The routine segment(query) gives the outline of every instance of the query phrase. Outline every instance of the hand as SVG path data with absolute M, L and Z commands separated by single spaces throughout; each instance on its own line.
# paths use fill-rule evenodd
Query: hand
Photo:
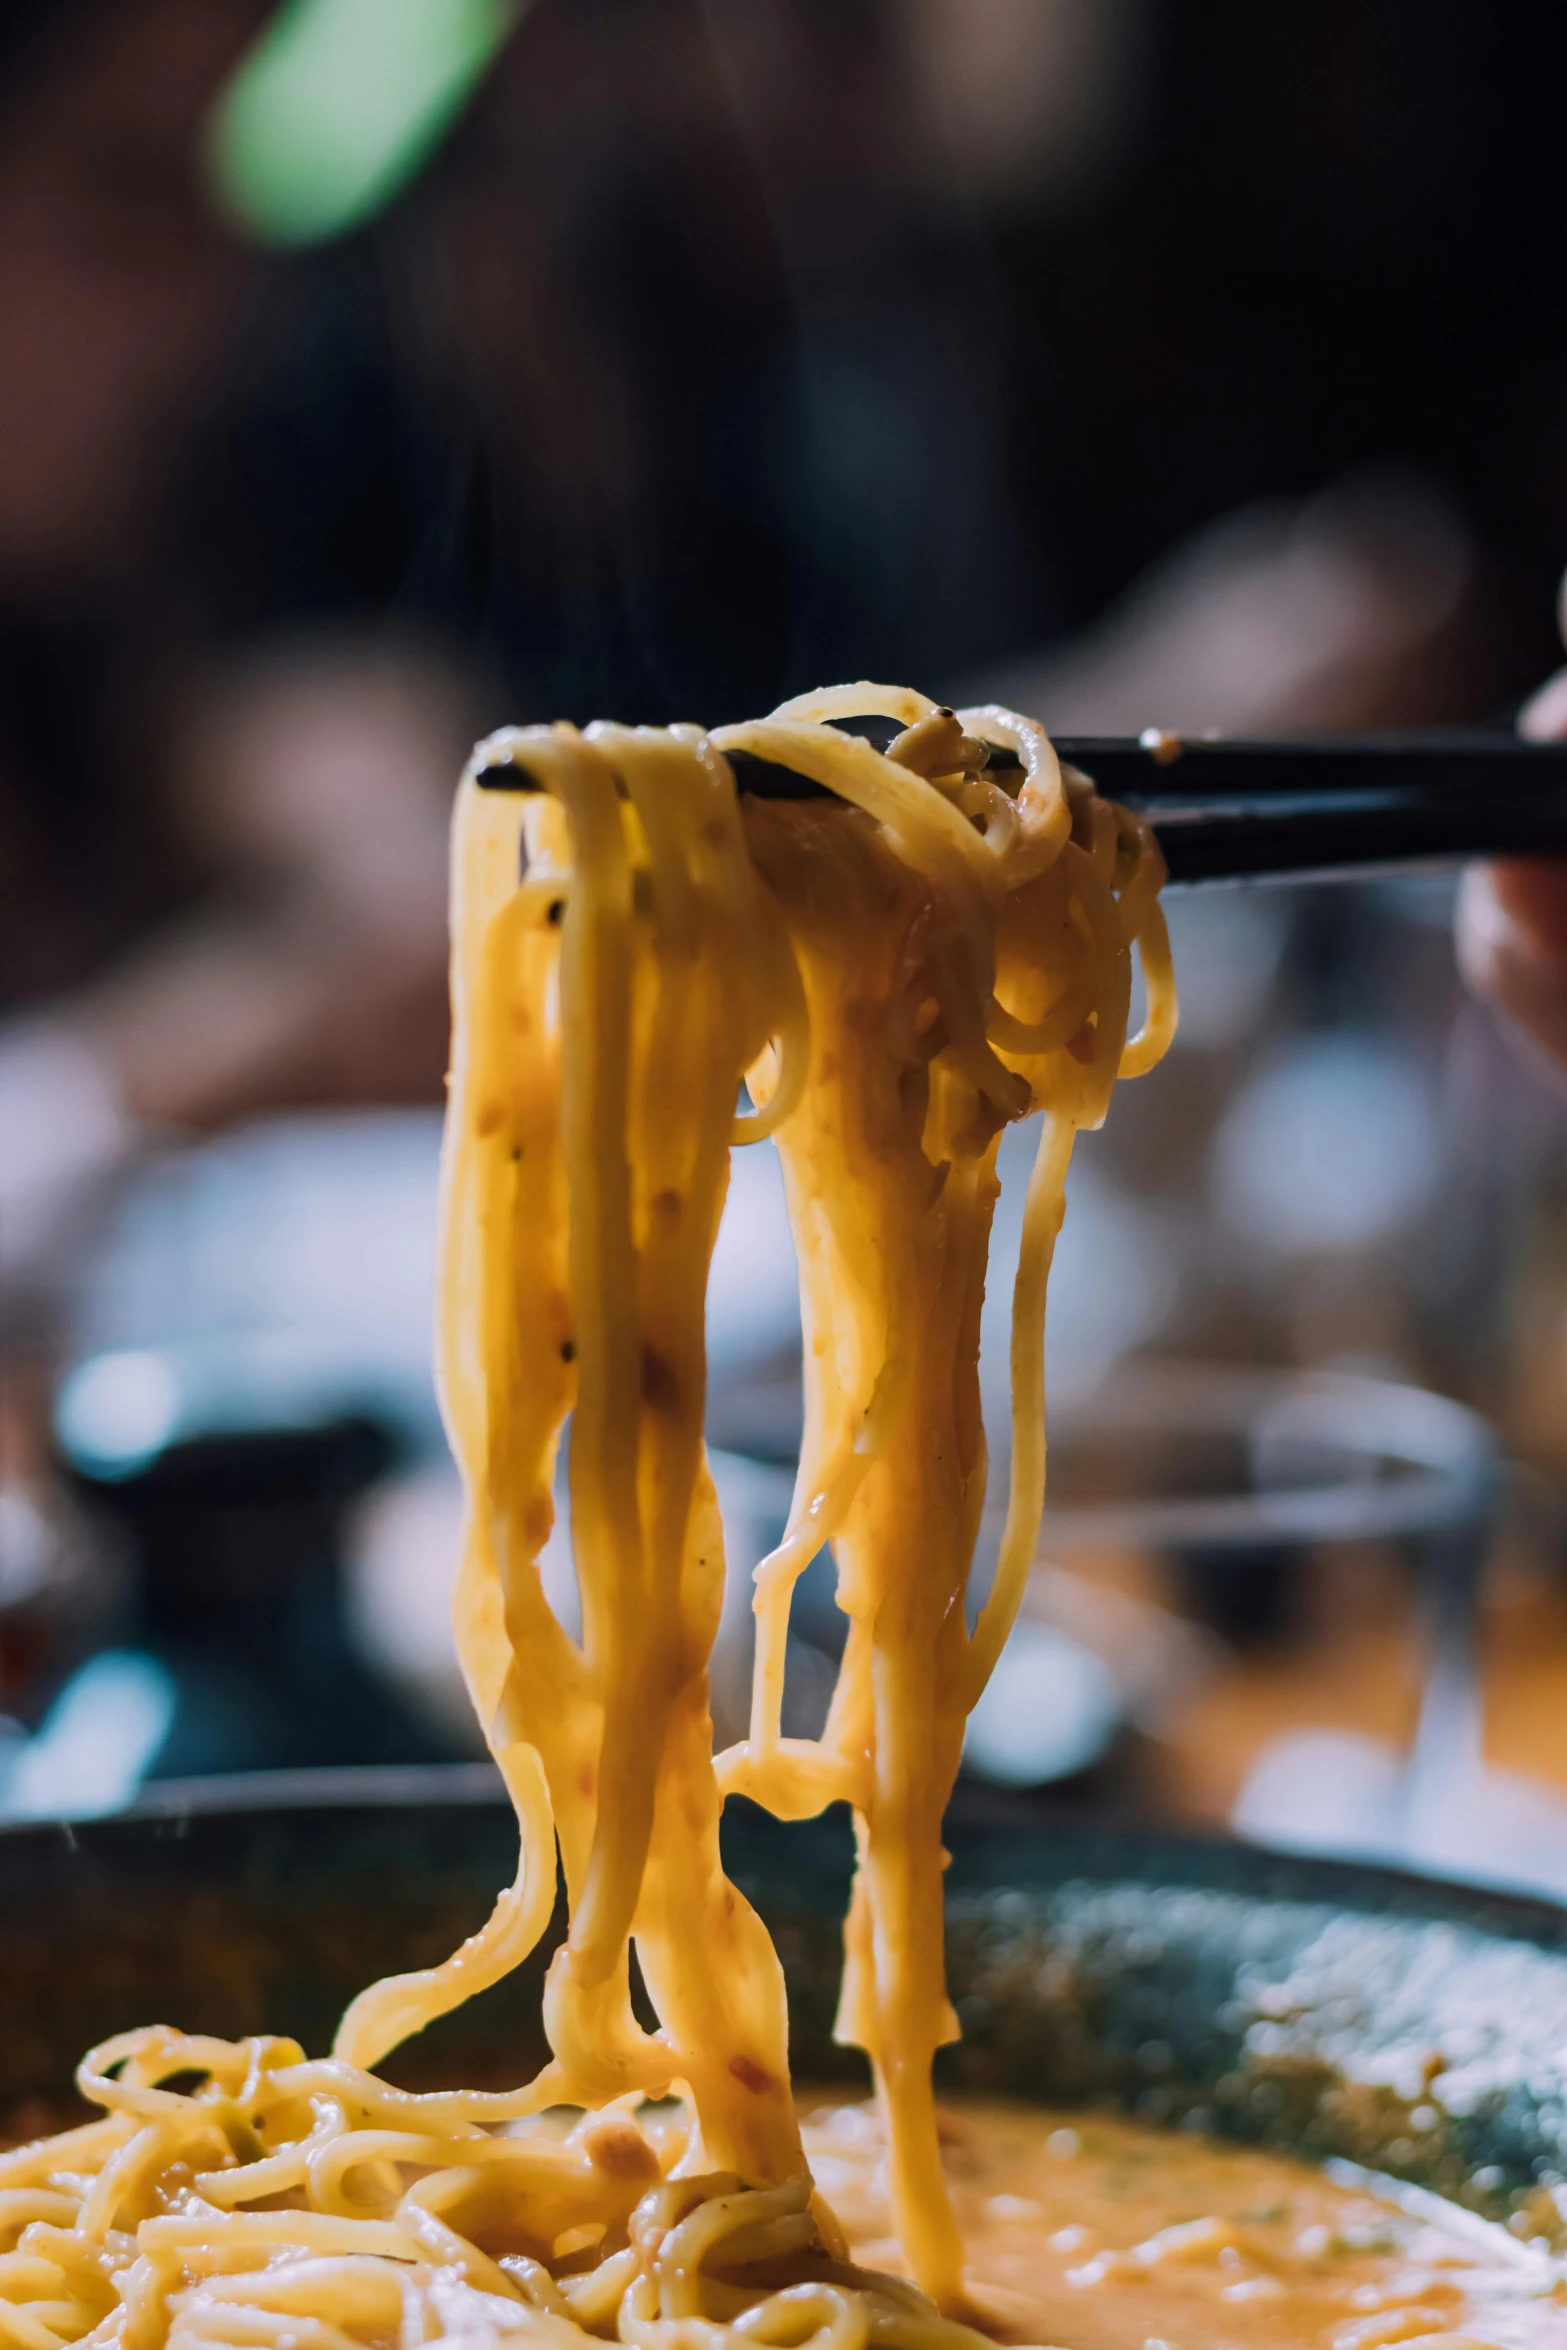
M 1567 1074 L 1567 858 L 1504 861 L 1467 870 L 1459 898 L 1456 942 L 1460 966 L 1466 980 L 1561 1071 Z M 1561 670 L 1538 691 L 1520 714 L 1519 730 L 1536 740 L 1567 740 L 1567 669 Z M 1558 610 L 1567 637 L 1567 581 L 1565 577 Z

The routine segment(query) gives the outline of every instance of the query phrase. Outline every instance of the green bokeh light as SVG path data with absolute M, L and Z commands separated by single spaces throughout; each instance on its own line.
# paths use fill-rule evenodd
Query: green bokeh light
M 207 129 L 208 177 L 223 212 L 252 237 L 274 246 L 303 246 L 340 235 L 364 223 L 399 192 L 429 156 L 499 49 L 520 11 L 516 0 L 285 0 L 222 92 Z

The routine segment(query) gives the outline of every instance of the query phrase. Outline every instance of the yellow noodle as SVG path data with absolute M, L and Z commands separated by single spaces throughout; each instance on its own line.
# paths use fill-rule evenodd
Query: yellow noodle
M 1170 1041 L 1175 1010 L 1157 850 L 1145 828 L 1062 767 L 1038 726 L 998 707 L 953 713 L 908 690 L 860 684 L 798 699 L 745 727 L 511 729 L 481 745 L 457 796 L 452 877 L 454 1047 L 443 1186 L 439 1385 L 467 1502 L 453 1621 L 462 1670 L 519 1820 L 519 1872 L 480 1931 L 441 1965 L 373 1985 L 347 2011 L 329 2059 L 263 2037 L 231 2044 L 153 2027 L 93 2050 L 77 2078 L 103 2119 L 0 2159 L 0 2346 L 343 2350 L 530 2337 L 566 2350 L 595 2333 L 653 2350 L 975 2350 L 935 2133 L 930 2059 L 956 2028 L 943 1985 L 940 1827 L 968 1714 L 1008 1636 L 1034 1553 L 1045 1483 L 1043 1345 L 1046 1286 L 1076 1133 L 1101 1122 L 1116 1078 L 1151 1067 Z M 756 1572 L 757 1661 L 749 1736 L 715 1759 L 706 1682 L 725 1581 L 721 1526 L 703 1449 L 705 1289 L 734 1147 L 776 1132 L 800 1267 L 807 1414 L 794 1505 L 782 1543 Z M 869 2053 L 890 2125 L 890 2182 L 910 2283 L 856 2269 L 806 2167 L 789 2090 L 782 1974 L 768 1937 L 719 1860 L 721 1802 L 736 1790 L 791 1818 L 849 1801 L 858 1845 L 838 2031 Z M 547 1929 L 560 1870 L 570 1921 L 544 1991 L 551 2062 L 511 2092 L 405 2093 L 371 2070 L 399 2042 L 517 1965 Z M 987 1475 L 976 1362 L 1000 1132 L 1029 1111 L 1043 1112 L 1013 1296 L 1010 1492 L 997 1572 L 971 1634 L 964 1603 Z M 822 1738 L 783 1738 L 779 1724 L 790 1599 L 799 1572 L 830 1541 L 848 1637 Z M 566 1424 L 581 1639 L 551 1612 L 540 1573 Z M 832 794 L 788 806 L 738 798 L 728 751 L 773 757 Z M 886 755 L 827 722 L 873 711 L 904 728 Z M 635 2107 L 678 2089 L 696 2128 L 642 2127 Z M 1133 953 L 1141 955 L 1149 1009 L 1141 1035 L 1127 1041 Z M 1015 792 L 987 775 L 987 740 L 1018 754 Z M 632 1948 L 658 2020 L 644 2030 L 630 2004 Z M 551 2104 L 585 2109 L 567 2136 L 530 2118 Z M 509 761 L 520 789 L 481 787 L 477 771 Z

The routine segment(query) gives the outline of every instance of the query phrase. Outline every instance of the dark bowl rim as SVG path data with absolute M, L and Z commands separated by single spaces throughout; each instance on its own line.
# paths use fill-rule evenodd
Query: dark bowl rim
M 1229 1835 L 1150 1823 L 1112 1810 L 1046 1799 L 1023 1799 L 960 1782 L 948 1818 L 955 1836 L 954 1894 L 967 1897 L 965 1850 L 1036 1847 L 1045 1881 L 1137 1879 L 1218 1891 L 1261 1902 L 1310 1902 L 1349 1912 L 1425 1916 L 1567 1955 L 1567 1904 L 1534 1894 L 1426 1875 L 1390 1864 L 1321 1857 L 1253 1844 Z M 150 1783 L 128 1808 L 86 1816 L 0 1821 L 0 1879 L 9 1855 L 90 1844 L 134 1830 L 177 1835 L 185 1823 L 354 1812 L 506 1810 L 507 1798 L 498 1774 L 489 1762 L 264 1771 Z M 1043 1866 L 1058 1837 L 1069 1866 Z M 1008 1872 L 1014 1884 L 1031 1882 L 1026 1865 Z M 762 1814 L 767 1833 L 794 1833 Z

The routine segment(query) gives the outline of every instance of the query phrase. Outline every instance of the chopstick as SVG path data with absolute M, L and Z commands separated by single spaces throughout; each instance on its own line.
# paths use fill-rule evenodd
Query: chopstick
M 1091 776 L 1102 794 L 1135 809 L 1150 819 L 1175 884 L 1311 877 L 1493 856 L 1567 853 L 1567 744 L 1537 744 L 1501 731 L 1284 740 L 1067 739 L 1056 742 L 1058 755 Z
M 1175 884 L 1312 877 L 1500 855 L 1567 854 L 1567 744 L 1538 744 L 1498 731 L 1265 740 L 1178 738 L 1151 730 L 1141 738 L 1054 738 L 1059 756 L 1091 778 L 1100 792 L 1150 819 Z M 787 799 L 828 797 L 816 783 L 754 753 L 730 753 L 739 788 L 760 797 Z M 867 717 L 839 723 L 883 748 L 900 729 L 893 721 Z M 530 780 L 516 766 L 482 772 L 485 786 L 527 790 Z M 1010 747 L 995 745 L 988 772 L 1003 781 L 1019 767 Z

